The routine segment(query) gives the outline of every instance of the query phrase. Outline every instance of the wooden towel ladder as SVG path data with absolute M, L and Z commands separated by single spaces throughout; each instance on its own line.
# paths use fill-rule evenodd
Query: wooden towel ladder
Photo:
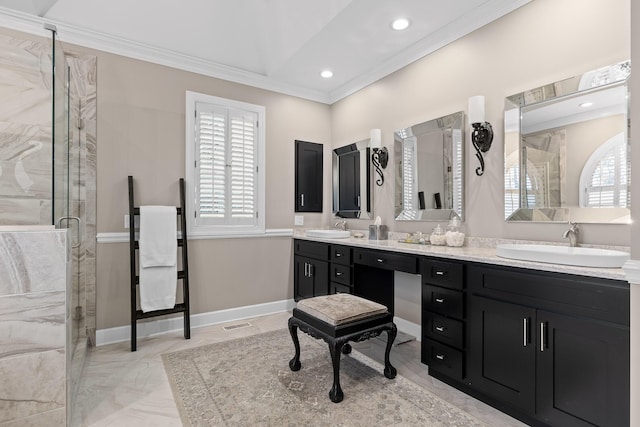
M 146 312 L 137 309 L 137 290 L 136 286 L 139 285 L 139 278 L 136 267 L 136 252 L 139 248 L 139 244 L 136 239 L 135 226 L 135 216 L 140 214 L 140 208 L 134 206 L 134 194 L 133 177 L 128 175 L 129 219 L 130 255 L 131 299 L 131 352 L 136 351 L 137 347 L 137 321 L 143 319 L 175 313 L 184 313 L 184 335 L 185 339 L 190 339 L 190 323 L 189 292 L 188 266 L 187 245 L 187 233 L 185 211 L 185 183 L 183 178 L 179 179 L 180 202 L 180 207 L 177 208 L 177 216 L 179 220 L 181 235 L 177 242 L 179 250 L 181 249 L 182 255 L 182 270 L 177 272 L 177 279 L 182 281 L 183 299 L 183 303 L 177 303 L 173 308 Z

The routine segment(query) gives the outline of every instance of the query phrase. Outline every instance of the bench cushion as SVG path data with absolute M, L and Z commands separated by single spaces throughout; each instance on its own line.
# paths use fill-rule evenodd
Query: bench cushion
M 330 295 L 321 296 L 300 300 L 297 305 L 298 309 L 331 325 L 340 325 L 388 312 L 387 307 L 378 303 L 346 293 L 339 293 Z

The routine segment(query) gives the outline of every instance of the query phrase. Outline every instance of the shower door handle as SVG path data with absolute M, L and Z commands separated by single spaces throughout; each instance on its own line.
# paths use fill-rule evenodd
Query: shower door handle
M 77 225 L 77 233 L 78 239 L 76 244 L 72 244 L 71 248 L 78 248 L 80 245 L 82 240 L 81 237 L 81 220 L 79 217 L 73 216 L 63 216 L 58 219 L 57 224 L 57 228 L 62 228 L 62 222 L 66 220 L 66 221 L 73 220 L 71 221 L 76 221 Z

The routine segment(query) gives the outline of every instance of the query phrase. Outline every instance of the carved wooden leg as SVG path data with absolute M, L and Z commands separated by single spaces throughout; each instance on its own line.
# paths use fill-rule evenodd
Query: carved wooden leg
M 396 325 L 392 323 L 391 328 L 387 330 L 387 343 L 385 353 L 385 363 L 384 374 L 386 378 L 391 379 L 395 378 L 397 373 L 396 368 L 393 367 L 390 362 L 390 357 L 389 357 L 392 346 L 397 334 L 397 329 Z
M 292 371 L 296 371 L 300 370 L 301 366 L 300 359 L 300 346 L 297 333 L 298 327 L 294 323 L 291 317 L 288 322 L 289 329 L 293 342 L 295 349 L 295 355 L 289 362 L 289 366 Z
M 329 394 L 331 401 L 335 403 L 341 402 L 343 399 L 343 392 L 340 385 L 339 377 L 340 365 L 341 349 L 343 345 L 343 342 L 339 340 L 332 340 L 328 343 L 332 359 L 334 379 L 332 388 Z

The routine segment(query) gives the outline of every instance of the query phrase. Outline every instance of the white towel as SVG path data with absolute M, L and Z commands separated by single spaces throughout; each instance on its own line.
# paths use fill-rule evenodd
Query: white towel
M 177 268 L 177 223 L 176 208 L 172 206 L 140 206 L 140 223 L 139 256 L 140 263 L 139 274 L 140 305 L 143 312 L 173 308 L 176 300 Z
M 140 206 L 140 226 L 139 251 L 140 265 L 143 267 L 172 266 L 176 265 L 177 255 L 177 212 L 175 206 Z

